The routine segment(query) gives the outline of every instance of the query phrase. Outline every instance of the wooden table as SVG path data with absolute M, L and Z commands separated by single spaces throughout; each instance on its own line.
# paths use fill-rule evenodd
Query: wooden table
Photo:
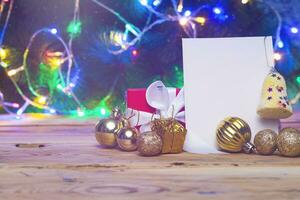
M 100 148 L 97 144 L 94 137 L 94 130 L 95 119 L 81 120 L 58 118 L 49 118 L 38 120 L 0 120 L 0 199 L 27 199 L 40 200 L 49 199 L 53 200 L 64 199 L 110 199 L 114 200 L 123 199 L 184 199 L 188 200 L 195 199 L 267 199 L 300 199 L 300 158 L 287 158 L 276 156 L 263 156 L 239 154 L 221 155 L 200 155 L 185 153 L 177 155 L 165 155 L 157 157 L 140 157 L 136 152 L 128 153 L 114 149 L 110 150 Z M 17 144 L 32 144 L 26 146 Z

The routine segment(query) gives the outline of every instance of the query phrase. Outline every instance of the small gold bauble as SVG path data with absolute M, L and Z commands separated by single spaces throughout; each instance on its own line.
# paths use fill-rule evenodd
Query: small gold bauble
M 220 150 L 233 153 L 235 152 L 239 152 L 244 151 L 245 153 L 249 153 L 253 150 L 254 146 L 254 145 L 250 143 L 251 137 L 251 130 L 248 124 L 243 120 L 239 118 L 235 117 L 229 117 L 221 121 L 221 122 L 218 126 L 216 133 L 216 138 L 217 144 Z
M 254 142 L 255 147 L 258 154 L 265 155 L 269 155 L 273 154 L 276 150 L 277 146 L 276 147 L 277 134 L 276 132 L 270 129 L 266 129 L 261 131 L 260 131 L 255 135 Z
M 98 142 L 101 145 L 108 148 L 112 148 L 116 146 L 117 144 L 117 140 L 116 142 L 118 132 L 121 128 L 129 126 L 128 120 L 124 118 L 119 108 L 114 108 L 110 117 L 109 118 L 100 120 L 96 126 L 95 135 Z
M 150 132 L 145 132 L 139 135 L 138 140 L 138 149 L 137 149 L 141 156 L 155 156 L 160 154 L 162 150 L 163 143 L 161 138 L 157 133 L 153 131 L 148 131 Z
M 137 149 L 137 140 L 139 133 L 137 129 L 130 127 L 124 127 L 118 132 L 117 137 L 117 142 L 120 148 L 125 151 L 133 151 Z
M 281 130 L 277 138 L 277 146 L 279 151 L 283 156 L 292 157 L 300 156 L 300 132 L 298 129 L 292 128 L 285 128 Z
M 100 120 L 96 127 L 95 135 L 97 140 L 99 144 L 105 147 L 110 148 L 115 147 L 117 143 L 116 140 L 117 132 L 121 129 L 120 124 L 118 120 L 109 118 L 110 119 L 106 119 Z

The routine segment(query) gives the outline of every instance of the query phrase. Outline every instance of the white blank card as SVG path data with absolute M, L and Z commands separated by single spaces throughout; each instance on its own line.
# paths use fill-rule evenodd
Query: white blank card
M 186 125 L 188 132 L 184 147 L 185 151 L 196 153 L 218 153 L 215 141 L 215 134 L 217 126 L 221 120 L 229 116 L 240 117 L 250 124 L 252 132 L 252 138 L 260 130 L 268 128 L 278 131 L 278 120 L 261 120 L 256 113 L 256 109 L 258 105 L 261 93 L 261 89 L 264 79 L 270 70 L 269 65 L 273 63 L 273 49 L 271 37 L 244 37 L 242 38 L 215 38 L 193 39 L 183 39 L 183 52 L 184 74 Z

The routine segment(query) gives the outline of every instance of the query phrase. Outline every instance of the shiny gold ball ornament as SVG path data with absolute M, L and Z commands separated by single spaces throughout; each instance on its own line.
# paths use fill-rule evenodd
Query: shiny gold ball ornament
M 269 155 L 273 154 L 276 151 L 277 147 L 277 143 L 276 145 L 277 139 L 277 133 L 274 131 L 270 129 L 266 129 L 261 131 L 260 131 L 255 135 L 254 142 L 255 147 L 258 154 L 265 155 Z
M 243 120 L 237 117 L 229 117 L 220 122 L 220 123 L 217 128 L 216 135 L 216 139 L 218 147 L 220 150 L 233 153 L 238 152 L 244 151 L 245 153 L 249 153 L 254 150 L 254 145 L 250 143 L 251 137 L 251 130 L 248 124 Z
M 132 127 L 125 127 L 121 129 L 120 130 L 117 135 L 117 142 L 120 148 L 125 151 L 135 151 L 137 148 L 137 140 L 139 133 L 137 129 Z
M 99 144 L 105 147 L 110 148 L 115 147 L 117 143 L 116 142 L 116 136 L 119 129 L 120 131 L 120 124 L 118 120 L 109 118 L 110 119 L 104 119 L 100 120 L 98 124 L 96 126 L 96 133 L 95 135 L 97 140 Z
M 278 149 L 281 154 L 281 155 L 289 157 L 295 157 L 300 156 L 300 132 L 298 129 L 292 128 L 285 128 L 280 131 L 278 136 L 277 139 L 277 145 Z
M 95 135 L 96 139 L 100 145 L 101 145 L 107 148 L 111 148 L 116 146 L 117 145 L 117 141 L 116 140 L 118 131 L 122 128 L 128 126 L 128 122 L 122 116 L 122 115 L 121 111 L 117 108 L 115 108 L 112 112 L 111 116 L 109 118 L 100 120 L 96 126 Z
M 141 156 L 155 156 L 160 154 L 162 150 L 163 143 L 161 138 L 157 133 L 153 131 L 148 131 L 150 132 L 145 132 L 140 134 L 138 138 L 138 147 L 137 149 Z

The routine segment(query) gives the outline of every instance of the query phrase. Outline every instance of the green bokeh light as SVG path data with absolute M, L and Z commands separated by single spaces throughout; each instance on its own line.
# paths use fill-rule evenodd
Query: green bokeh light
M 57 85 L 60 81 L 59 76 L 59 70 L 57 69 L 52 69 L 50 66 L 43 63 L 40 63 L 39 65 L 39 69 L 37 78 L 37 82 L 40 87 L 44 87 L 48 88 L 50 95 L 52 95 L 57 86 Z
M 107 117 L 111 114 L 111 110 L 110 107 L 107 102 L 110 97 L 112 97 L 109 95 L 105 97 L 99 102 L 99 103 L 92 107 L 94 108 L 90 109 L 85 109 L 84 111 L 84 115 L 80 116 L 83 117 L 96 117 L 103 118 Z M 72 114 L 72 116 L 76 117 L 79 116 L 77 111 Z
M 82 23 L 80 21 L 76 20 L 75 21 L 71 21 L 68 25 L 67 28 L 67 32 L 68 32 L 70 37 L 73 38 L 78 37 L 80 35 L 82 28 Z
M 300 86 L 300 76 L 297 76 L 296 79 L 297 84 L 299 84 Z

